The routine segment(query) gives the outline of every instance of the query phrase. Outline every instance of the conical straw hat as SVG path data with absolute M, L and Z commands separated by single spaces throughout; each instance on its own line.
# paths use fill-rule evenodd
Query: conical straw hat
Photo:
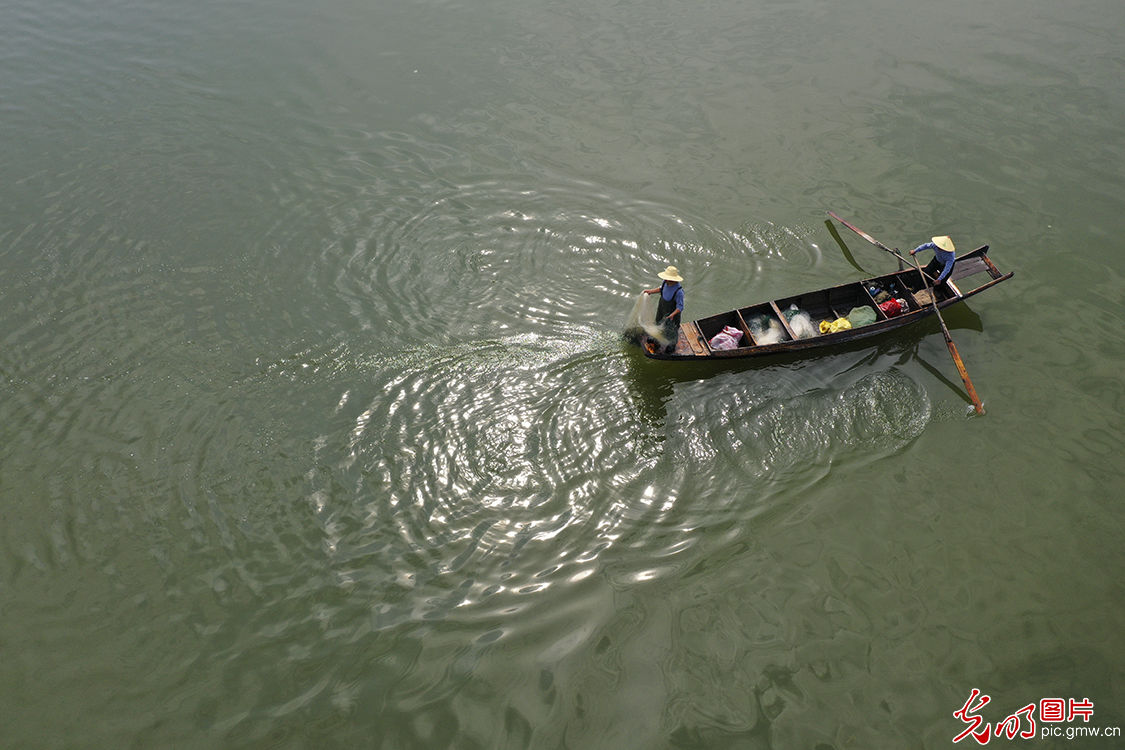
M 943 250 L 950 253 L 955 253 L 955 247 L 953 242 L 949 236 L 936 236 L 931 238 L 931 242 Z

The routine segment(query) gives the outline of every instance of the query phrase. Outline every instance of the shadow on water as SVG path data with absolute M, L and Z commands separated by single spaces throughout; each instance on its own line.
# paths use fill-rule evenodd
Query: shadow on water
M 866 276 L 870 276 L 872 274 L 858 264 L 844 241 L 832 221 L 826 220 L 825 223 L 829 232 L 840 248 L 846 260 L 855 268 Z M 900 266 L 899 270 L 902 270 L 900 261 Z

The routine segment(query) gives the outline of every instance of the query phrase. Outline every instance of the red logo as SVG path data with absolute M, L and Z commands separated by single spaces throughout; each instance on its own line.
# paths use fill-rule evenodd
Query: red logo
M 1036 736 L 1036 709 L 1038 706 L 1039 722 L 1048 723 L 1071 722 L 1079 718 L 1087 724 L 1092 717 L 1094 706 L 1088 698 L 1077 699 L 1052 697 L 1042 699 L 1037 703 L 1029 703 L 993 726 L 977 713 L 991 702 L 990 696 L 982 693 L 979 689 L 973 688 L 968 699 L 961 708 L 953 712 L 953 716 L 968 726 L 952 739 L 953 743 L 958 743 L 970 736 L 980 745 L 986 745 L 993 739 L 1005 738 L 1011 740 L 1016 738 L 1031 739 Z M 1043 736 L 1061 736 L 1061 730 L 1043 727 Z

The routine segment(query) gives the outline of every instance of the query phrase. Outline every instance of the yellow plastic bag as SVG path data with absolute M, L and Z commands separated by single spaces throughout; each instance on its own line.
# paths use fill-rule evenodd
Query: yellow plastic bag
M 822 334 L 827 333 L 834 333 L 852 328 L 850 321 L 846 318 L 838 318 L 833 321 L 824 320 L 820 322 L 819 329 Z

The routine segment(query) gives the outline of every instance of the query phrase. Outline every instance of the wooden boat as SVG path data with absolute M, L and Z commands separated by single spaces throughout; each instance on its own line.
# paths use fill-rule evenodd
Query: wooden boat
M 810 350 L 852 342 L 914 324 L 934 314 L 931 291 L 917 269 L 907 269 L 846 284 L 751 305 L 682 324 L 673 351 L 668 351 L 649 337 L 642 342 L 643 354 L 652 359 L 690 361 L 755 357 Z M 943 309 L 967 299 L 1011 278 L 1015 272 L 1002 273 L 988 257 L 988 245 L 957 257 L 948 282 L 935 289 L 937 307 Z M 856 307 L 869 307 L 877 317 L 873 323 L 799 339 L 784 313 L 793 305 L 808 313 L 814 325 L 848 316 Z M 908 309 L 889 317 L 876 303 L 870 290 L 875 285 L 906 301 Z M 766 344 L 756 340 L 747 321 L 762 322 L 761 315 L 781 326 L 781 341 Z M 708 342 L 727 326 L 738 329 L 742 335 L 735 349 L 716 349 Z

